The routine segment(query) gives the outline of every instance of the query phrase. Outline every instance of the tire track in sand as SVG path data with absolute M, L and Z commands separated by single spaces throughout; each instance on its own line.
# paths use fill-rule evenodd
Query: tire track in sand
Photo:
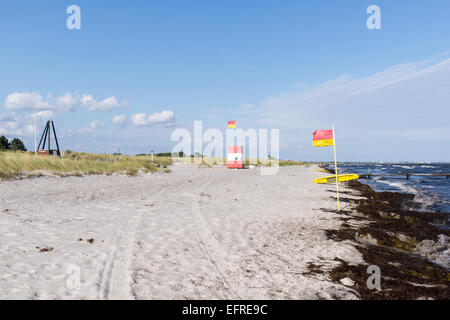
M 208 227 L 207 222 L 201 213 L 200 206 L 200 195 L 186 192 L 183 194 L 192 200 L 192 207 L 191 214 L 194 224 L 195 235 L 201 250 L 206 259 L 210 262 L 217 275 L 222 281 L 226 285 L 222 285 L 225 289 L 227 293 L 228 299 L 242 299 L 238 292 L 237 286 L 234 284 L 233 280 L 227 277 L 221 266 L 220 259 L 213 253 L 222 250 L 222 245 L 212 237 L 211 238 L 212 231 L 210 227 Z M 206 182 L 199 190 L 208 190 L 208 188 L 213 182 Z
M 109 253 L 104 269 L 100 275 L 98 295 L 99 299 L 114 300 L 131 300 L 136 298 L 131 287 L 133 282 L 130 268 L 134 253 L 134 248 L 136 236 L 136 232 L 141 224 L 143 215 L 147 210 L 143 208 L 132 209 L 136 212 L 133 216 L 129 216 L 128 224 L 119 226 L 120 228 L 114 237 L 113 244 L 113 251 Z M 160 189 L 157 193 L 152 196 L 152 201 L 165 191 L 167 189 Z M 128 215 L 128 208 L 122 208 L 122 212 Z

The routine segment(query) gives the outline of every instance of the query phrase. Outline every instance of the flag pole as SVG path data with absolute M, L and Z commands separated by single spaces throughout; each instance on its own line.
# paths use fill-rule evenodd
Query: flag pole
M 35 109 L 34 120 L 34 142 L 35 156 L 37 153 L 37 112 Z
M 339 196 L 338 178 L 337 158 L 336 155 L 336 148 L 335 133 L 335 129 L 333 124 L 332 128 L 333 132 L 333 140 L 334 152 L 335 168 L 336 182 L 337 200 L 337 208 L 338 213 L 340 211 Z

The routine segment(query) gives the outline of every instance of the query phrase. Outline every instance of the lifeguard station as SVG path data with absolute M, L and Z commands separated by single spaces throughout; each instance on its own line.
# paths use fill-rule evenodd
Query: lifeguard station
M 38 146 L 36 152 L 37 155 L 42 156 L 61 156 L 59 145 L 53 121 L 48 121 L 45 127 Z M 53 130 L 54 137 L 56 144 L 56 149 L 51 149 L 51 130 Z
M 245 167 L 245 164 L 243 156 L 244 156 L 243 151 L 243 147 L 239 146 L 229 146 L 228 148 L 227 161 L 227 168 L 242 169 Z

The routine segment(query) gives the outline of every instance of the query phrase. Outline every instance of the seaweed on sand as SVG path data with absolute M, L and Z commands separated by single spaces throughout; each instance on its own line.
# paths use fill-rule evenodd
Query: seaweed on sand
M 339 212 L 344 222 L 339 230 L 327 230 L 328 238 L 339 241 L 350 240 L 357 243 L 357 248 L 361 253 L 366 264 L 354 266 L 348 264 L 344 261 L 339 260 L 340 264 L 329 273 L 331 280 L 337 283 L 344 278 L 351 278 L 355 283 L 354 288 L 359 294 L 362 299 L 450 299 L 450 272 L 444 267 L 435 264 L 423 257 L 413 253 L 414 248 L 422 240 L 436 240 L 438 235 L 443 234 L 450 237 L 450 231 L 435 226 L 447 222 L 450 214 L 441 212 L 426 212 L 414 210 L 413 201 L 415 195 L 390 192 L 375 192 L 369 186 L 353 181 L 348 185 L 362 197 L 357 199 L 343 199 L 353 205 L 353 209 Z M 370 275 L 366 270 L 371 264 L 380 267 L 381 275 L 381 290 L 369 289 L 366 282 Z M 357 226 L 346 223 L 352 219 L 366 222 Z

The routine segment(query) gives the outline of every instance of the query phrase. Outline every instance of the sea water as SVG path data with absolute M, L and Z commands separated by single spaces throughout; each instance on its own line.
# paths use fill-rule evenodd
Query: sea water
M 360 179 L 357 181 L 370 185 L 374 191 L 386 191 L 407 193 L 411 193 L 415 195 L 415 201 L 421 205 L 421 209 L 431 211 L 440 211 L 450 213 L 450 179 L 445 176 L 416 176 L 412 175 L 409 180 L 404 176 L 372 176 L 371 179 Z M 404 173 L 445 174 L 450 173 L 450 163 L 380 163 L 340 163 L 338 167 L 339 173 L 374 174 L 387 173 Z

